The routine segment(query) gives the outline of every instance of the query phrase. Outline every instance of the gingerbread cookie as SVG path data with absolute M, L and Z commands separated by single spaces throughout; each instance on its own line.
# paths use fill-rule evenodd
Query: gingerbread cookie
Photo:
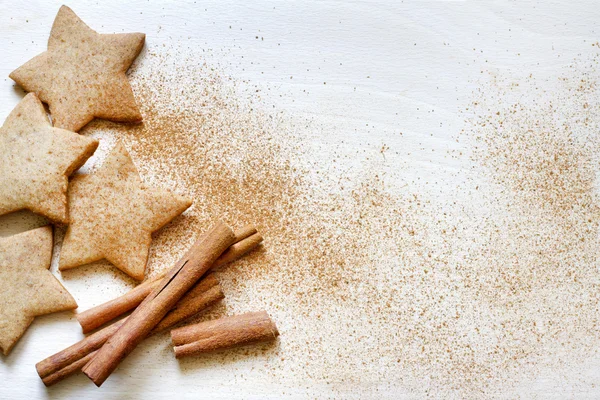
M 75 300 L 49 270 L 51 261 L 53 242 L 51 227 L 47 226 L 4 238 L 0 238 L 0 347 L 5 355 L 9 353 L 15 344 L 25 332 L 35 317 L 59 311 L 70 310 L 77 308 Z
M 30 93 L 14 109 L 0 129 L 0 215 L 23 209 L 27 209 L 47 217 L 54 222 L 67 223 L 67 193 L 68 177 L 77 169 L 81 167 L 97 148 L 98 141 L 69 131 L 52 127 L 42 104 L 35 94 Z
M 130 276 L 139 280 L 143 280 L 151 239 L 151 234 L 166 224 L 189 207 L 192 202 L 187 198 L 173 194 L 165 190 L 149 187 L 142 183 L 137 170 L 123 144 L 119 142 L 111 152 L 101 167 L 92 174 L 80 175 L 74 177 L 69 186 L 68 194 L 70 223 L 62 246 L 59 263 L 59 269 L 64 270 L 105 259 Z
M 42 101 L 48 103 L 55 127 L 78 131 L 95 117 L 122 122 L 140 122 L 142 118 L 126 75 L 127 70 L 143 48 L 145 37 L 144 33 L 108 34 L 100 34 L 89 28 L 69 7 L 61 6 L 53 25 L 48 43 L 48 50 L 32 59 L 11 73 L 10 77 L 27 91 L 36 93 Z

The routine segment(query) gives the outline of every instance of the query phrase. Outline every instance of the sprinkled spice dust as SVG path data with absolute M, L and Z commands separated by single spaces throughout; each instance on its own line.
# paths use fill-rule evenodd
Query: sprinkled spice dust
M 505 393 L 516 380 L 534 376 L 545 365 L 556 367 L 592 355 L 598 347 L 598 270 L 595 266 L 599 215 L 595 189 L 600 104 L 591 71 L 572 66 L 554 92 L 541 91 L 546 83 L 530 77 L 516 83 L 496 77 L 481 84 L 481 91 L 465 111 L 466 127 L 457 139 L 471 157 L 460 162 L 470 166 L 461 170 L 465 184 L 442 189 L 437 197 L 413 184 L 403 187 L 397 184 L 398 167 L 379 168 L 375 162 L 365 162 L 362 173 L 347 181 L 327 172 L 330 162 L 344 163 L 346 156 L 326 161 L 309 151 L 312 132 L 320 130 L 312 122 L 266 106 L 259 92 L 265 88 L 227 77 L 220 68 L 168 48 L 162 53 L 148 54 L 130 74 L 146 122 L 132 127 L 94 120 L 83 133 L 123 139 L 146 182 L 194 196 L 193 207 L 154 236 L 148 271 L 151 276 L 175 262 L 214 218 L 221 218 L 236 227 L 255 222 L 265 237 L 264 248 L 218 272 L 227 297 L 223 303 L 201 319 L 265 308 L 277 323 L 282 335 L 276 344 L 247 348 L 181 361 L 182 370 L 196 371 L 224 364 L 239 379 L 246 379 L 234 371 L 253 358 L 253 373 L 290 387 L 326 384 L 341 393 L 357 388 L 376 391 L 381 387 L 396 388 L 417 395 L 472 397 Z
M 487 373 L 501 382 L 515 382 L 517 375 L 534 377 L 536 372 L 548 367 L 557 371 L 596 356 L 600 339 L 598 316 L 600 273 L 597 263 L 599 240 L 600 205 L 598 201 L 597 174 L 599 170 L 600 94 L 596 85 L 597 56 L 587 61 L 576 61 L 558 78 L 504 78 L 491 74 L 489 83 L 482 87 L 467 112 L 469 129 L 465 136 L 474 141 L 473 160 L 484 168 L 483 174 L 492 181 L 485 195 L 491 213 L 479 224 L 478 250 L 467 258 L 466 265 L 470 271 L 464 283 L 476 289 L 475 296 L 494 318 L 493 322 L 478 326 L 478 335 L 488 338 L 478 351 L 489 353 L 485 365 L 493 368 Z
M 178 58 L 176 54 L 146 57 L 142 70 L 132 72 L 131 82 L 142 106 L 144 123 L 140 125 L 122 125 L 96 120 L 83 132 L 98 137 L 108 134 L 124 140 L 145 181 L 193 195 L 193 207 L 154 236 L 149 264 L 150 276 L 171 265 L 185 252 L 198 233 L 208 228 L 213 218 L 222 218 L 236 227 L 255 222 L 265 237 L 265 247 L 220 272 L 227 298 L 224 307 L 218 307 L 210 316 L 264 307 L 275 316 L 282 335 L 278 348 L 269 347 L 269 366 L 278 380 L 277 372 L 293 371 L 297 380 L 311 379 L 330 382 L 359 381 L 364 369 L 373 369 L 374 378 L 379 376 L 378 330 L 377 310 L 396 307 L 395 301 L 379 293 L 390 269 L 390 261 L 409 254 L 400 250 L 407 247 L 420 254 L 421 235 L 426 232 L 413 217 L 423 201 L 414 193 L 400 199 L 388 193 L 382 176 L 374 171 L 342 188 L 337 180 L 309 169 L 311 162 L 303 148 L 302 130 L 310 128 L 310 120 L 295 121 L 281 113 L 263 113 L 257 97 L 248 94 L 256 91 L 221 75 L 208 65 Z M 244 349 L 221 356 L 229 358 L 257 350 Z M 392 267 L 402 279 L 400 264 Z M 366 346 L 358 357 L 355 348 Z M 186 363 L 214 362 L 197 359 Z M 357 318 L 364 321 L 358 329 Z M 346 334 L 338 334 L 342 326 Z M 372 343 L 364 342 L 371 336 Z

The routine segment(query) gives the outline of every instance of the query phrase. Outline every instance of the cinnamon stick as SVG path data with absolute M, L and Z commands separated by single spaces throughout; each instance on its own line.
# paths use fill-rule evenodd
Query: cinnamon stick
M 260 245 L 263 240 L 263 238 L 259 233 L 255 233 L 250 236 L 230 246 L 219 258 L 215 263 L 211 269 L 214 270 L 222 266 L 238 259 L 244 255 L 251 251 Z
M 169 328 L 184 320 L 185 320 L 218 301 L 224 299 L 224 294 L 221 287 L 216 279 L 213 275 L 209 275 L 186 294 L 166 315 L 154 328 L 152 332 L 159 332 Z M 208 280 L 215 280 L 216 284 L 209 287 L 204 287 L 203 283 Z
M 51 374 L 47 376 L 42 378 L 42 382 L 44 383 L 46 387 L 49 387 L 80 371 L 83 366 L 84 366 L 94 357 L 98 350 L 94 350 L 82 358 Z
M 38 374 L 46 386 L 50 386 L 79 371 L 91 358 L 96 352 L 116 331 L 124 323 L 125 319 L 112 324 L 93 334 L 88 336 L 79 342 L 37 363 L 36 367 Z M 155 328 L 152 333 L 156 333 L 169 328 L 185 320 L 224 298 L 224 295 L 217 279 L 211 274 L 206 277 L 184 296 Z
M 254 343 L 274 340 L 279 334 L 276 325 L 265 311 L 261 311 L 223 318 L 182 327 L 171 331 L 171 336 L 174 346 L 175 356 L 179 358 L 187 356 L 196 355 L 217 350 L 230 348 Z
M 160 279 L 155 279 L 140 284 L 125 294 L 110 301 L 89 309 L 81 313 L 75 315 L 82 328 L 83 333 L 88 333 L 97 328 L 138 306 L 147 296 L 160 281 Z
M 247 225 L 236 231 L 235 230 L 234 234 L 236 238 L 234 243 L 240 242 L 240 241 L 257 233 L 257 228 L 253 225 Z
M 89 309 L 76 315 L 76 317 L 82 328 L 83 333 L 88 333 L 125 313 L 134 309 L 144 300 L 159 283 L 166 274 L 166 272 L 152 280 L 144 282 L 125 294 L 110 301 Z M 263 239 L 254 226 L 249 225 L 235 232 L 236 242 L 227 249 L 217 260 L 214 264 L 213 268 L 219 267 L 235 260 L 241 257 L 258 246 Z
M 205 236 L 197 241 L 187 253 L 153 291 L 146 298 L 99 350 L 97 354 L 82 368 L 82 372 L 87 376 L 99 387 L 118 366 L 123 359 L 141 342 L 179 300 L 203 275 L 226 249 L 235 242 L 235 236 L 232 230 L 222 222 L 218 222 Z

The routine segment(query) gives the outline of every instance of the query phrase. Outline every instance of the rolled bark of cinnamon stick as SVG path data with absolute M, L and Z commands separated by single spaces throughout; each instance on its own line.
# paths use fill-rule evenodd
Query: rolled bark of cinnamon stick
M 277 327 L 265 311 L 261 311 L 217 319 L 175 329 L 171 331 L 171 336 L 174 347 L 175 356 L 179 358 L 255 343 L 274 340 L 279 334 Z
M 222 266 L 238 259 L 244 255 L 251 251 L 260 245 L 263 240 L 263 238 L 259 233 L 255 233 L 230 246 L 219 258 L 211 268 L 213 271 Z
M 187 253 L 153 291 L 146 298 L 99 350 L 89 363 L 82 368 L 82 372 L 99 387 L 118 366 L 123 359 L 141 342 L 179 300 L 204 274 L 227 248 L 235 242 L 235 236 L 232 230 L 222 222 L 218 222 L 205 236 L 197 241 Z
M 125 294 L 110 301 L 89 309 L 81 313 L 75 315 L 82 328 L 83 333 L 88 333 L 123 314 L 137 307 L 147 296 L 160 281 L 161 276 L 157 279 L 144 282 Z
M 224 299 L 224 294 L 217 280 L 213 275 L 209 275 L 187 293 L 166 315 L 153 329 L 153 333 L 162 331 L 171 327 L 189 318 L 220 300 Z M 209 282 L 214 280 L 217 284 L 207 286 Z
M 257 228 L 253 225 L 246 225 L 238 230 L 234 231 L 235 239 L 235 243 L 240 242 L 240 241 L 257 233 Z
M 46 386 L 50 386 L 79 371 L 91 358 L 96 352 L 116 331 L 126 319 L 116 322 L 89 336 L 77 343 L 37 363 L 36 367 L 38 374 Z M 208 275 L 183 297 L 155 328 L 151 333 L 156 333 L 174 326 L 214 304 L 225 297 L 217 279 L 212 275 Z
M 76 316 L 82 328 L 83 333 L 87 333 L 131 310 L 138 306 L 153 289 L 158 285 L 160 281 L 167 274 L 165 272 L 154 279 L 143 283 L 139 285 L 124 295 L 78 314 Z M 262 236 L 258 234 L 255 227 L 249 225 L 235 232 L 236 242 L 219 257 L 212 268 L 215 268 L 224 265 L 237 259 L 258 246 L 263 241 Z
M 153 280 L 144 282 L 125 294 L 108 302 L 104 303 L 75 315 L 82 328 L 83 333 L 88 333 L 125 313 L 134 309 L 143 301 L 160 282 L 160 281 L 166 274 L 165 272 Z M 212 268 L 217 268 L 241 257 L 258 246 L 263 239 L 254 226 L 249 225 L 235 232 L 236 242 L 227 249 L 215 262 Z
M 93 357 L 97 352 L 99 350 L 95 350 L 82 358 L 53 373 L 42 378 L 42 380 L 46 387 L 52 386 L 55 384 L 80 371 L 82 367 L 86 365 Z

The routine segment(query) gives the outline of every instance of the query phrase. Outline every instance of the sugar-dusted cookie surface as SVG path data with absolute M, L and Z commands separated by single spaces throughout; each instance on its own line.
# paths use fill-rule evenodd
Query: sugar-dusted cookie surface
M 70 184 L 68 192 L 70 223 L 60 252 L 59 269 L 64 270 L 103 259 L 105 259 L 130 276 L 139 280 L 143 279 L 151 240 L 151 234 L 180 214 L 192 204 L 191 200 L 164 190 L 144 185 L 124 145 L 119 141 L 101 167 L 93 173 L 75 176 Z
M 140 122 L 142 118 L 126 75 L 127 70 L 143 48 L 145 37 L 144 33 L 100 34 L 89 28 L 69 7 L 61 6 L 53 25 L 48 43 L 48 50 L 32 59 L 11 73 L 10 77 L 27 91 L 36 93 L 42 101 L 48 104 L 52 115 L 54 126 L 74 131 L 78 131 L 95 117 L 122 122 Z
M 68 177 L 92 155 L 98 146 L 97 140 L 69 131 L 52 127 L 42 104 L 35 94 L 29 93 L 12 111 L 0 129 L 0 215 L 23 209 L 27 209 L 47 217 L 54 222 L 67 223 L 67 193 Z
M 53 242 L 52 229 L 49 225 L 9 237 L 0 238 L 0 347 L 5 355 L 9 353 L 15 344 L 25 332 L 35 317 L 59 311 L 70 310 L 77 308 L 75 300 L 49 270 L 51 261 Z

